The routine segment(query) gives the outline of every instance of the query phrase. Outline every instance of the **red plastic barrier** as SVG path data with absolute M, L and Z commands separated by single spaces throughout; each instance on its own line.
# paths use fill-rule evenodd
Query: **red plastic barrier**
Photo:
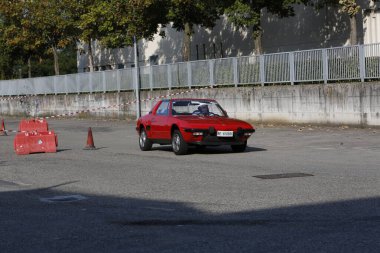
M 30 132 L 33 131 L 44 132 L 48 131 L 48 124 L 46 120 L 44 119 L 34 119 L 26 120 L 28 119 L 24 119 L 20 121 L 19 126 L 19 131 L 26 131 Z
M 53 131 L 43 132 L 37 132 L 32 132 L 19 133 L 15 136 L 14 143 L 14 147 L 16 154 L 20 155 L 24 155 L 34 153 L 56 153 L 57 149 L 58 143 L 57 135 Z

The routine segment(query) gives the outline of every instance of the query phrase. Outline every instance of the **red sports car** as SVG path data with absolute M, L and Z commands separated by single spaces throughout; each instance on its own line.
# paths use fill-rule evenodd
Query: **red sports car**
M 167 144 L 171 144 L 175 155 L 183 155 L 187 153 L 189 146 L 195 146 L 200 147 L 224 145 L 230 145 L 234 152 L 242 152 L 246 149 L 247 143 L 247 139 L 255 132 L 255 128 L 250 124 L 240 120 L 229 118 L 226 112 L 215 100 L 209 99 L 171 99 L 159 101 L 148 114 L 138 119 L 136 129 L 139 135 L 139 141 L 140 149 L 144 151 L 150 150 L 155 143 L 163 145 Z

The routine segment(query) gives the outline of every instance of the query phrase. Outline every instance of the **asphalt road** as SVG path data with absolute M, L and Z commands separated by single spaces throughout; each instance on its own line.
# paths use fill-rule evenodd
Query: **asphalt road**
M 58 132 L 59 152 L 52 154 L 36 154 L 18 157 L 13 150 L 14 133 L 0 137 L 0 252 L 352 252 L 380 252 L 380 129 L 364 129 L 316 127 L 258 127 L 257 132 L 249 141 L 247 151 L 239 154 L 231 153 L 229 147 L 209 148 L 203 151 L 193 150 L 187 156 L 175 156 L 168 146 L 154 146 L 154 151 L 144 152 L 139 150 L 133 123 L 121 121 L 65 120 L 49 120 L 49 126 Z M 305 177 L 262 179 L 255 176 L 304 172 Z M 96 150 L 84 151 L 88 127 L 92 127 Z M 6 129 L 17 129 L 17 119 L 6 119 Z M 58 196 L 65 198 L 51 199 Z

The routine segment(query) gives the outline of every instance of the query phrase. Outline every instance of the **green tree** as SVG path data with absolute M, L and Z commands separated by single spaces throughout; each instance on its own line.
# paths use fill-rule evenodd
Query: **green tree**
M 38 58 L 37 64 L 42 61 L 40 59 L 47 57 L 47 52 L 53 55 L 54 61 L 50 66 L 54 66 L 55 74 L 59 75 L 59 61 L 58 59 L 59 51 L 65 48 L 72 41 L 75 29 L 73 18 L 74 9 L 70 8 L 75 1 L 67 0 L 56 1 L 44 0 L 16 0 L 12 1 L 0 1 L 0 14 L 3 19 L 3 25 L 1 29 L 2 37 L 4 42 L 8 47 L 17 48 L 17 52 L 22 54 L 28 63 L 28 77 L 32 77 L 32 73 L 40 72 L 32 70 L 32 58 Z
M 264 8 L 269 12 L 280 17 L 294 16 L 293 4 L 304 4 L 308 2 L 307 0 L 273 0 L 269 1 L 263 0 L 231 0 L 229 6 L 225 9 L 225 13 L 230 21 L 236 26 L 240 28 L 253 28 L 253 37 L 255 48 L 255 54 L 259 55 L 263 53 L 262 44 L 262 40 L 263 30 L 261 24 L 261 19 Z
M 45 46 L 49 53 L 53 53 L 54 65 L 54 71 L 57 76 L 60 72 L 59 63 L 59 56 L 58 51 L 63 49 L 72 42 L 74 37 L 75 25 L 73 17 L 74 13 L 72 7 L 70 10 L 70 0 L 53 1 L 49 0 L 34 0 L 29 3 L 31 15 L 29 27 L 33 28 L 33 32 L 37 33 L 41 42 Z
M 92 24 L 96 23 L 98 28 L 96 37 L 102 44 L 112 48 L 132 45 L 134 35 L 138 39 L 144 38 L 147 39 L 152 39 L 157 32 L 160 24 L 164 27 L 167 23 L 172 22 L 172 26 L 179 31 L 185 31 L 185 41 L 183 47 L 185 61 L 190 59 L 190 42 L 193 31 L 193 25 L 199 25 L 212 28 L 222 12 L 222 5 L 226 1 L 208 0 L 107 0 L 105 1 L 100 1 L 90 8 L 90 11 L 81 19 Z M 164 36 L 164 32 L 160 35 Z
M 76 37 L 78 41 L 84 42 L 88 46 L 89 67 L 91 72 L 94 71 L 94 61 L 92 43 L 94 41 L 101 38 L 102 34 L 100 33 L 99 28 L 105 21 L 107 12 L 102 8 L 105 7 L 109 8 L 109 1 L 93 0 L 95 1 L 87 0 L 76 0 L 72 6 L 73 10 L 75 14 L 74 19 L 77 29 Z
M 13 70 L 14 62 L 17 60 L 14 56 L 15 53 L 13 49 L 6 44 L 3 38 L 2 39 L 0 34 L 0 79 L 2 80 L 7 79 L 11 79 L 13 75 Z
M 102 12 L 104 18 L 101 24 L 99 24 L 99 31 L 101 35 L 99 39 L 102 44 L 112 48 L 128 46 L 133 45 L 134 37 L 137 39 L 143 39 L 141 38 L 152 40 L 154 35 L 157 33 L 159 24 L 166 24 L 167 0 L 109 0 L 107 1 L 103 1 L 97 9 L 98 13 Z
M 12 48 L 8 46 L 5 42 L 5 40 L 1 31 L 3 30 L 4 22 L 0 15 L 0 80 L 7 79 L 9 79 L 11 75 L 12 71 L 13 61 L 14 58 L 12 56 L 13 52 Z
M 7 46 L 14 48 L 18 48 L 19 52 L 24 58 L 27 62 L 28 66 L 28 77 L 32 77 L 32 71 L 31 60 L 32 56 L 43 52 L 44 46 L 43 42 L 38 34 L 34 29 L 33 25 L 32 16 L 31 6 L 32 0 L 26 1 L 18 0 L 13 1 L 0 1 L 0 14 L 2 18 L 4 24 L 1 28 L 1 32 L 4 41 Z
M 167 16 L 168 21 L 172 22 L 172 27 L 180 31 L 184 31 L 184 40 L 183 44 L 182 49 L 183 60 L 186 61 L 190 60 L 191 53 L 190 50 L 191 37 L 193 33 L 193 26 L 198 25 L 210 28 L 214 26 L 216 21 L 220 16 L 223 12 L 223 7 L 229 1 L 205 0 L 170 0 L 169 8 Z
M 139 39 L 143 38 L 148 39 L 153 39 L 153 35 L 157 33 L 159 24 L 166 24 L 167 0 L 96 0 L 85 8 L 87 8 L 79 17 L 78 22 L 80 30 L 78 38 L 82 41 L 86 42 L 88 48 L 90 67 L 91 72 L 93 69 L 93 61 L 91 41 L 96 40 L 102 45 L 111 48 L 115 48 L 129 46 L 133 45 L 134 38 Z

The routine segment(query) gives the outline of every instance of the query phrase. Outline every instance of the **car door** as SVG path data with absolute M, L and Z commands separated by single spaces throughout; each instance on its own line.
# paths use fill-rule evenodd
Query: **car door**
M 157 109 L 151 120 L 151 138 L 160 140 L 167 139 L 167 131 L 168 127 L 169 107 L 169 101 L 163 101 Z

